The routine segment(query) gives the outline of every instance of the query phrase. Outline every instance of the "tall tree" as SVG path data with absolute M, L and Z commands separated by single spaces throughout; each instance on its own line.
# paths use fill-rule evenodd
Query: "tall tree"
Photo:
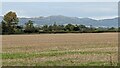
M 57 26 L 56 22 L 54 22 L 53 27 L 53 31 L 57 31 Z
M 35 30 L 33 23 L 34 22 L 30 20 L 26 23 L 25 24 L 25 32 L 29 33 L 33 33 Z
M 49 31 L 48 26 L 49 25 L 44 25 L 42 28 L 43 31 Z
M 66 30 L 69 31 L 73 31 L 75 26 L 71 24 L 67 24 L 65 27 Z
M 74 30 L 75 31 L 79 31 L 80 29 L 78 25 L 75 25 Z
M 79 25 L 79 28 L 80 32 L 83 32 L 88 28 L 84 25 Z
M 5 15 L 4 15 L 3 19 L 1 23 L 2 23 L 2 31 L 4 35 L 6 33 L 9 34 L 15 33 L 16 29 L 17 31 L 17 27 L 18 21 L 19 21 L 15 12 L 9 11 L 11 12 L 9 12 Z

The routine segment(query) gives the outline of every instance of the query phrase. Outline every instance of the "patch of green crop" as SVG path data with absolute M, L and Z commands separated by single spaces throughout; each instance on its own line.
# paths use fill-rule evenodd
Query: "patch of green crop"
M 36 65 L 34 66 L 111 66 L 109 62 L 103 62 L 101 61 L 93 62 L 81 63 L 83 62 L 79 63 L 72 60 L 75 58 L 70 59 L 72 58 L 66 58 L 68 59 L 64 59 L 52 61 L 41 62 L 37 63 L 32 63 Z M 116 66 L 117 62 L 116 64 L 111 65 L 113 66 Z
M 59 56 L 69 54 L 107 54 L 116 53 L 114 52 L 88 52 L 74 51 L 50 51 L 48 52 L 42 52 L 34 53 L 36 52 L 30 53 L 3 53 L 2 55 L 2 59 L 12 59 L 21 58 L 25 58 L 38 57 L 46 57 L 55 56 Z

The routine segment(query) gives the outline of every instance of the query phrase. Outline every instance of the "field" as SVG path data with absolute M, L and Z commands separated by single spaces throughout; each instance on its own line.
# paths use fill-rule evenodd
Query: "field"
M 116 33 L 87 33 L 71 34 L 67 33 L 69 34 L 43 34 L 25 35 L 3 35 L 2 38 L 2 62 L 3 66 L 108 66 L 112 65 L 116 66 L 118 61 L 117 50 L 118 52 L 118 34 Z

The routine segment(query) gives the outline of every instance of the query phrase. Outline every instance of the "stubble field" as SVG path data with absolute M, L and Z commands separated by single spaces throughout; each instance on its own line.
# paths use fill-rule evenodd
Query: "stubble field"
M 118 34 L 116 33 L 81 33 L 79 34 L 43 34 L 25 35 L 3 35 L 2 38 L 2 65 L 5 66 L 104 66 L 117 65 L 118 59 L 118 51 Z

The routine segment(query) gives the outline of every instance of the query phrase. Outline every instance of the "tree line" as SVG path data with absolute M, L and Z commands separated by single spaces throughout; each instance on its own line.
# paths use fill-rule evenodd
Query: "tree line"
M 88 27 L 84 25 L 76 25 L 78 24 L 74 25 L 69 23 L 70 24 L 64 25 L 57 25 L 57 22 L 53 22 L 53 24 L 49 25 L 45 24 L 47 25 L 39 26 L 38 25 L 36 26 L 34 25 L 34 21 L 30 20 L 23 25 L 18 25 L 19 21 L 19 20 L 16 13 L 11 11 L 9 12 L 6 14 L 5 14 L 1 23 L 0 26 L 1 30 L 0 28 L 2 34 L 4 35 L 5 34 L 22 34 L 37 33 L 92 33 L 107 32 L 118 32 L 120 28 L 110 27 L 112 28 L 106 28 L 100 27 L 96 28 L 91 25 L 89 26 L 91 27 Z

